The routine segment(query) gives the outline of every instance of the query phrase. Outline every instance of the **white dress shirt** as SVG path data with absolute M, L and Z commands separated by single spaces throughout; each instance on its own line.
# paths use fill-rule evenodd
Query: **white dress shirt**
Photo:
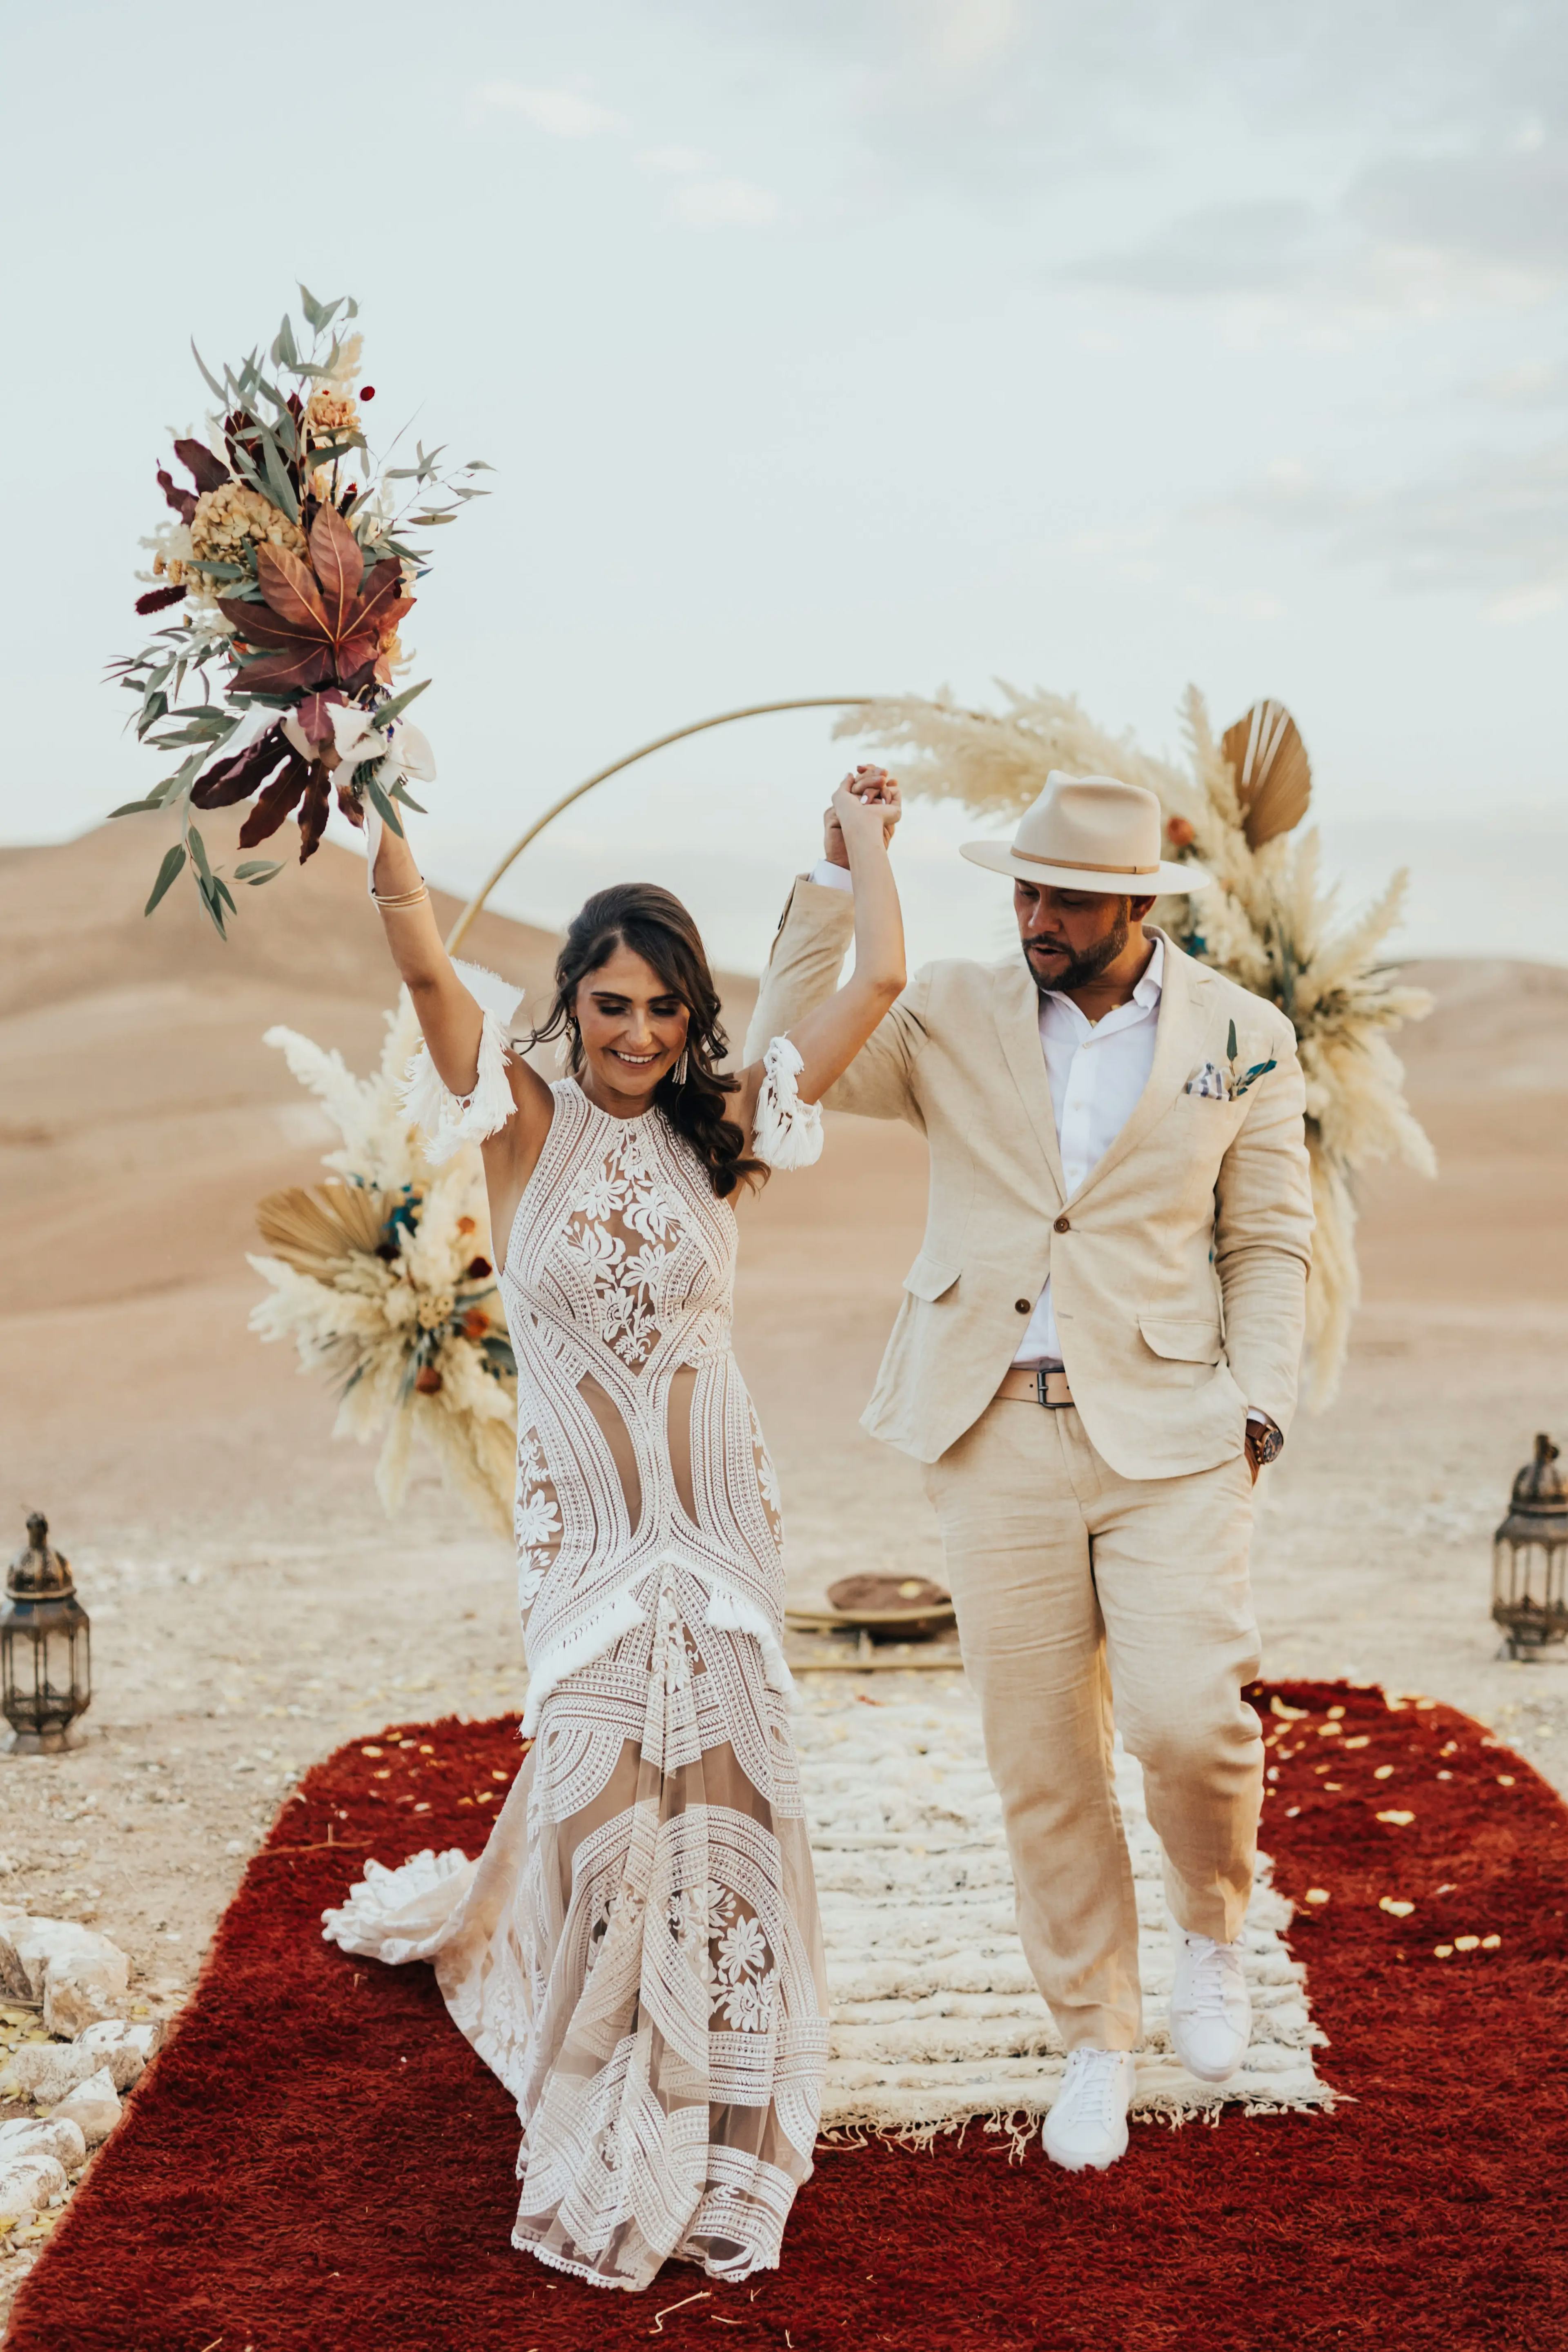
M 1153 1062 L 1163 984 L 1163 943 L 1156 938 L 1152 955 L 1129 1002 L 1114 1008 L 1092 1024 L 1071 999 L 1057 992 L 1040 994 L 1038 1024 L 1052 1099 L 1064 1178 L 1069 1197 L 1080 1188 L 1117 1138 L 1147 1084 Z M 1047 1279 L 1036 1304 L 1014 1361 L 1021 1367 L 1059 1366 L 1062 1360 Z

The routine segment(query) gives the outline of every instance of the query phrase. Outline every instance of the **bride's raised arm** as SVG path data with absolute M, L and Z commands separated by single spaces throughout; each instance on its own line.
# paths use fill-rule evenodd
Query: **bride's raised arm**
M 793 1097 L 814 1106 L 846 1070 L 903 991 L 907 980 L 901 910 L 889 855 L 891 834 L 900 813 L 898 784 L 877 769 L 847 780 L 833 795 L 833 807 L 847 854 L 854 893 L 855 951 L 853 971 L 832 997 L 798 1019 L 784 1039 L 771 1041 L 763 1057 L 742 1070 L 739 1108 L 763 1158 L 776 1166 L 788 1166 L 816 1156 L 816 1149 L 791 1150 L 780 1128 L 790 1124 L 781 1116 Z
M 384 924 L 391 953 L 414 1005 L 441 1098 L 409 1105 L 427 1130 L 426 1151 L 434 1160 L 447 1156 L 444 1144 L 472 1140 L 485 1146 L 487 1163 L 497 1153 L 515 1165 L 513 1186 L 500 1185 L 501 1194 L 521 1187 L 542 1150 L 553 1109 L 550 1088 L 520 1055 L 508 1055 L 496 1014 L 483 1007 L 469 990 L 447 950 L 409 843 L 387 826 L 373 848 L 372 894 Z M 494 1200 L 497 1171 L 488 1167 Z

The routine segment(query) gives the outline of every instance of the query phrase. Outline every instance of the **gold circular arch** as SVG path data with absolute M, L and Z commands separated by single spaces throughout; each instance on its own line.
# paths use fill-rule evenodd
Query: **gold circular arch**
M 877 699 L 870 696 L 793 698 L 736 708 L 663 734 L 594 773 L 561 796 L 532 823 L 499 862 L 459 914 L 446 941 L 448 951 L 455 953 L 491 893 L 524 850 L 567 808 L 601 783 L 658 750 L 701 732 L 753 717 L 798 709 L 863 707 Z

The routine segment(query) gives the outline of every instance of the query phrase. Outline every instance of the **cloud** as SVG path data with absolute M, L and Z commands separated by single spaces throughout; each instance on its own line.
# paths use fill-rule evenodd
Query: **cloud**
M 1305 201 L 1279 200 L 1213 204 L 1182 214 L 1141 244 L 1091 257 L 1072 266 L 1068 274 L 1077 278 L 1172 298 L 1279 292 L 1297 286 L 1326 264 L 1335 240 L 1332 226 L 1319 208 Z
M 738 178 L 696 179 L 679 190 L 670 207 L 675 216 L 688 225 L 701 228 L 766 226 L 778 219 L 782 209 L 775 193 L 756 184 Z
M 701 151 L 689 146 L 674 144 L 640 151 L 635 160 L 645 168 L 655 172 L 677 175 L 689 175 L 711 169 L 712 158 Z
M 1363 168 L 1329 202 L 1277 198 L 1215 204 L 1184 212 L 1141 241 L 1079 260 L 1066 274 L 1077 279 L 1176 301 L 1215 299 L 1282 299 L 1343 312 L 1442 311 L 1469 300 L 1540 303 L 1568 284 L 1568 163 L 1556 150 L 1519 145 L 1458 155 L 1384 157 Z
M 938 184 L 1014 222 L 1028 215 L 1058 255 L 1076 259 L 1100 236 L 1111 250 L 1082 274 L 1126 288 L 1152 278 L 1175 297 L 1271 287 L 1277 268 L 1321 302 L 1425 311 L 1487 284 L 1504 294 L 1560 278 L 1568 228 L 1563 157 L 1568 149 L 1568 10 L 1529 0 L 1485 7 L 1468 0 L 666 0 L 713 41 L 766 55 L 776 76 L 807 75 L 864 166 L 928 200 Z M 1198 190 L 1227 202 L 1194 212 Z
M 1568 405 L 1568 362 L 1525 362 L 1476 382 L 1470 388 L 1477 396 L 1493 405 L 1509 408 L 1551 408 Z
M 501 80 L 482 85 L 476 94 L 480 105 L 521 114 L 537 128 L 554 137 L 582 139 L 626 130 L 622 116 L 574 90 L 531 87 Z
M 1320 478 L 1295 461 L 1280 461 L 1261 481 L 1210 513 L 1210 518 L 1320 536 L 1333 561 L 1380 567 L 1396 590 L 1464 592 L 1479 596 L 1492 618 L 1509 623 L 1527 619 L 1568 601 L 1568 436 L 1521 451 L 1486 451 L 1384 489 L 1356 490 Z
M 778 196 L 768 188 L 742 178 L 719 175 L 713 156 L 689 145 L 673 143 L 650 146 L 637 151 L 635 161 L 643 170 L 680 181 L 669 207 L 672 218 L 696 228 L 766 226 L 779 218 L 782 208 Z M 520 115 L 550 136 L 572 141 L 628 132 L 626 118 L 576 90 L 497 81 L 482 85 L 475 94 L 480 106 Z

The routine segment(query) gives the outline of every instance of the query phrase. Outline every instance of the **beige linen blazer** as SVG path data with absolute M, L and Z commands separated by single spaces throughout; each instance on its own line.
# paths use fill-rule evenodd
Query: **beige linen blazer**
M 1121 1134 L 1076 1193 L 1064 1183 L 1033 979 L 1021 955 L 996 966 L 951 960 L 922 968 L 826 1099 L 831 1108 L 909 1120 L 925 1133 L 931 1153 L 928 1224 L 863 1423 L 868 1431 L 924 1463 L 936 1460 L 976 1421 L 994 1395 L 1048 1274 L 1066 1371 L 1089 1438 L 1115 1472 L 1132 1480 L 1199 1472 L 1240 1454 L 1248 1405 L 1289 1427 L 1295 1403 L 1313 1218 L 1303 1127 L 1304 1088 L 1290 1024 L 1278 1009 L 1184 954 L 1168 938 L 1151 1078 Z M 834 991 L 854 927 L 850 895 L 800 879 L 785 907 L 747 1042 L 748 1059 Z M 1227 1068 L 1230 1023 L 1236 1024 L 1239 1071 L 1274 1057 L 1277 1066 L 1237 1100 L 1186 1094 L 1184 1086 L 1206 1060 Z

